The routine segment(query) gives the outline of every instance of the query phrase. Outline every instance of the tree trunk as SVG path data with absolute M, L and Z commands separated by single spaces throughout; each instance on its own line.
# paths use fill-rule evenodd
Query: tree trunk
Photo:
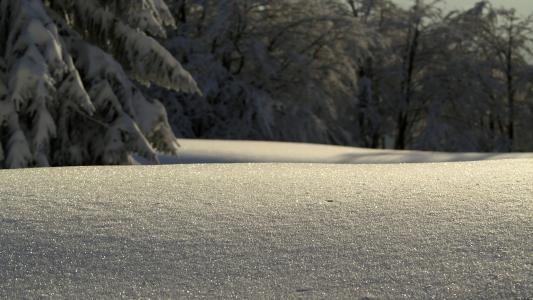
M 513 27 L 511 26 L 509 30 L 508 46 L 506 56 L 506 69 L 507 97 L 508 113 L 507 136 L 509 140 L 509 151 L 513 150 L 515 134 L 514 113 L 515 115 L 515 94 L 514 87 L 513 68 L 513 64 L 512 60 L 513 56 L 513 38 L 512 33 Z
M 397 125 L 397 136 L 395 142 L 395 149 L 402 150 L 406 148 L 406 144 L 407 126 L 407 119 L 404 115 L 400 115 L 398 118 Z
M 177 18 L 179 22 L 183 24 L 187 22 L 187 7 L 186 0 L 182 0 L 180 4 L 179 3 Z
M 409 125 L 408 122 L 409 110 L 412 94 L 413 77 L 415 66 L 415 61 L 417 53 L 418 41 L 420 34 L 420 21 L 417 16 L 415 22 L 409 30 L 407 45 L 406 57 L 404 63 L 405 74 L 401 84 L 402 98 L 402 103 L 400 103 L 400 109 L 397 120 L 397 134 L 395 142 L 395 148 L 400 150 L 405 149 Z

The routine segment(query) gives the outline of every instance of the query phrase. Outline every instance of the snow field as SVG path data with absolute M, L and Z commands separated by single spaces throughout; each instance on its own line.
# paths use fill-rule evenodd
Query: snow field
M 381 150 L 362 148 L 302 143 L 273 142 L 259 141 L 179 139 L 181 147 L 177 157 L 167 156 L 160 156 L 161 163 L 165 164 L 188 163 L 252 163 L 256 162 L 267 163 L 321 163 L 344 164 L 367 164 L 451 162 L 511 159 L 533 159 L 533 153 L 456 153 L 413 151 Z M 139 157 L 139 161 L 148 162 Z
M 527 299 L 533 297 L 533 159 L 510 159 L 495 161 L 428 164 L 356 165 L 308 164 L 232 164 L 28 169 L 0 171 L 0 298 L 74 297 L 115 298 L 165 297 L 180 298 L 369 298 L 384 299 L 439 298 Z

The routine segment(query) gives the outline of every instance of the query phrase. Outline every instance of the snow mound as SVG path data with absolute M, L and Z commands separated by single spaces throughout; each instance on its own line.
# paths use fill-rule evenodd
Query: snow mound
M 0 171 L 0 299 L 37 298 L 258 298 L 429 299 L 533 299 L 533 184 L 533 159 L 495 161 L 428 164 L 360 165 L 308 164 L 193 164 L 185 165 L 27 169 Z
M 181 146 L 178 157 L 166 156 L 161 156 L 160 161 L 165 164 L 196 163 L 252 163 L 256 162 L 267 163 L 283 162 L 288 163 L 322 163 L 345 164 L 369 164 L 451 162 L 533 158 L 533 153 L 455 153 L 412 151 L 382 150 L 314 144 L 297 143 L 253 141 L 207 140 L 184 139 L 178 139 Z

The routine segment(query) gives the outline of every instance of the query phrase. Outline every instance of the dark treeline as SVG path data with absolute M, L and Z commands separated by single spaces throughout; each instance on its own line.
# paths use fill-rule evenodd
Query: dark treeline
M 101 164 L 127 164 L 137 154 L 156 162 L 160 152 L 175 154 L 179 152 L 177 137 L 282 140 L 386 148 L 455 151 L 533 151 L 533 94 L 532 37 L 533 17 L 524 17 L 513 10 L 501 9 L 484 0 L 463 11 L 443 11 L 440 1 L 413 0 L 409 9 L 400 7 L 387 0 L 5 0 L 0 0 L 0 168 Z
M 483 0 L 465 11 L 444 11 L 440 1 L 414 0 L 410 8 L 403 8 L 387 0 L 174 0 L 168 3 L 178 22 L 177 27 L 164 43 L 197 81 L 203 95 L 182 95 L 155 89 L 149 90 L 166 105 L 173 131 L 181 137 L 284 140 L 352 145 L 381 148 L 457 151 L 533 151 L 533 68 L 531 64 L 531 38 L 533 18 L 522 17 L 513 10 L 498 8 Z

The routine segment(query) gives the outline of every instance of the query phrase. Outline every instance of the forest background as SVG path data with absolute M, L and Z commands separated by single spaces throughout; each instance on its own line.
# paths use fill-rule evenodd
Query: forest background
M 402 0 L 401 5 L 389 0 L 150 0 L 123 1 L 78 0 L 0 0 L 0 62 L 0 160 L 3 167 L 129 163 L 134 152 L 156 161 L 156 152 L 177 153 L 180 149 L 175 137 L 290 141 L 383 148 L 447 151 L 509 152 L 533 150 L 533 71 L 532 16 L 523 11 L 500 7 L 488 1 L 479 1 L 464 9 L 451 9 L 442 1 Z
M 163 93 L 160 97 L 167 106 L 172 126 L 178 136 L 185 137 L 280 140 L 353 145 L 366 147 L 450 151 L 529 151 L 533 149 L 533 80 L 531 32 L 533 19 L 511 8 L 499 8 L 486 1 L 481 1 L 464 10 L 447 10 L 443 1 L 405 1 L 399 5 L 387 0 L 255 1 L 205 1 L 173 1 L 179 25 L 166 42 L 168 46 L 198 82 L 203 95 L 186 96 Z

